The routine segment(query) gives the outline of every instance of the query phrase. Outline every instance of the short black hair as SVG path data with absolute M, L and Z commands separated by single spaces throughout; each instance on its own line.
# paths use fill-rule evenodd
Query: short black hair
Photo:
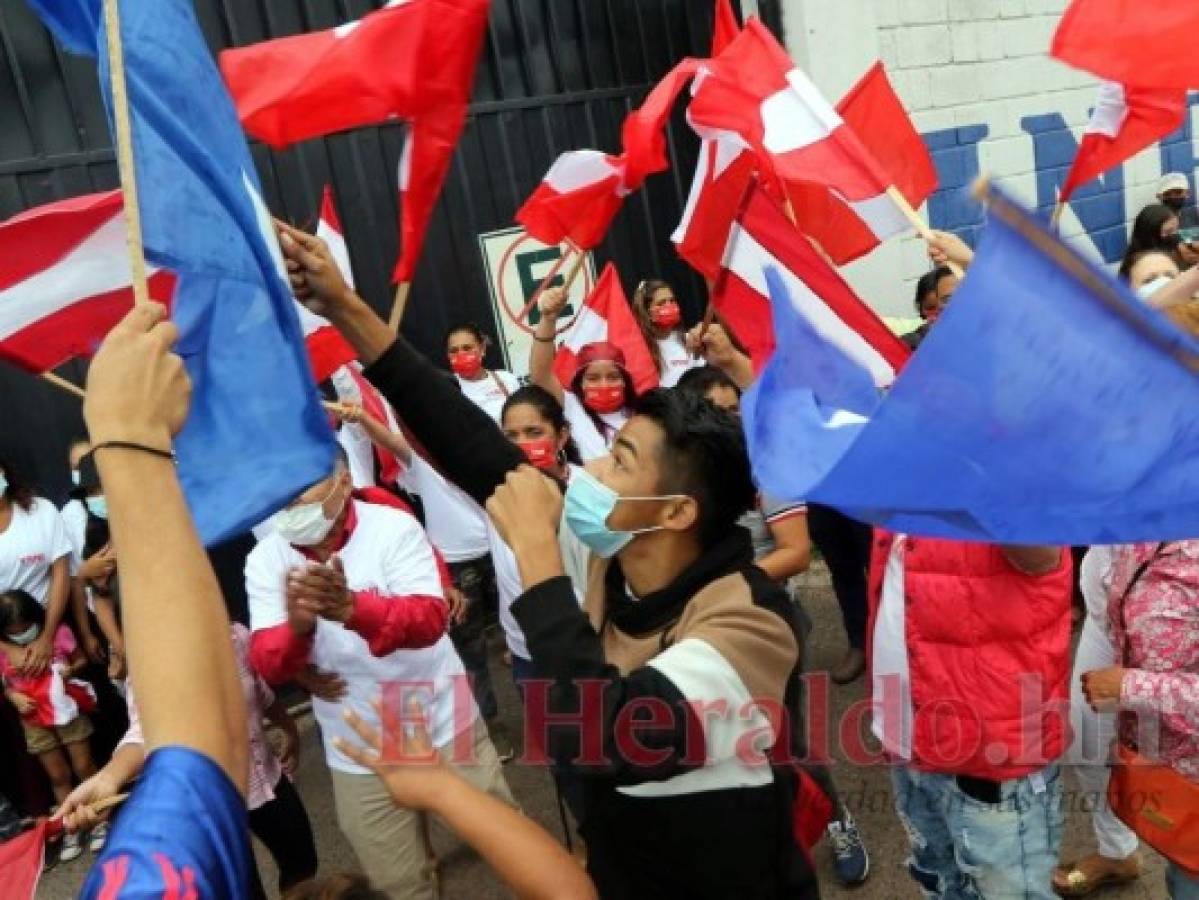
M 690 393 L 705 400 L 709 392 L 716 388 L 726 388 L 735 391 L 739 397 L 742 392 L 740 388 L 723 370 L 711 365 L 707 365 L 690 369 L 681 376 L 675 387 L 676 390 Z
M 741 423 L 734 417 L 703 398 L 688 391 L 655 389 L 641 396 L 633 407 L 633 415 L 647 417 L 664 431 L 661 454 L 663 478 L 659 488 L 663 494 L 678 493 L 693 497 L 699 504 L 699 537 L 703 547 L 709 547 L 730 533 L 739 518 L 753 506 L 757 495 Z
M 4 639 L 9 627 L 18 622 L 28 625 L 37 624 L 41 629 L 45 627 L 45 610 L 32 595 L 22 589 L 11 589 L 0 593 L 0 639 Z
M 924 298 L 929 294 L 935 292 L 939 283 L 943 278 L 954 276 L 953 271 L 947 266 L 939 266 L 924 274 L 919 280 L 916 285 L 914 301 L 915 308 L 918 314 L 923 315 L 922 307 Z
M 481 327 L 475 321 L 461 321 L 452 324 L 445 332 L 444 342 L 448 343 L 451 336 L 456 333 L 464 331 L 472 334 L 482 345 L 488 341 L 488 337 Z

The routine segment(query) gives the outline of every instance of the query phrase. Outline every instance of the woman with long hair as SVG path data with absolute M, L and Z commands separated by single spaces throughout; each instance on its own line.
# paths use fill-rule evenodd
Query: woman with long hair
M 643 280 L 634 293 L 631 303 L 634 314 L 658 372 L 660 386 L 664 388 L 674 387 L 686 371 L 706 364 L 687 349 L 680 305 L 671 286 L 660 278 Z
M 605 456 L 616 434 L 629 418 L 629 410 L 637 394 L 622 351 L 607 341 L 587 344 L 578 353 L 576 370 L 567 385 L 561 384 L 553 369 L 557 321 L 568 299 L 565 291 L 559 288 L 545 291 L 539 302 L 541 317 L 536 328 L 530 356 L 530 381 L 545 391 L 562 406 L 574 440 L 584 461 Z
M 1151 250 L 1163 252 L 1174 258 L 1176 262 L 1180 262 L 1179 251 L 1181 244 L 1178 215 L 1168 207 L 1158 202 L 1145 207 L 1136 217 L 1128 245 L 1119 269 L 1119 277 L 1128 280 L 1132 265 L 1138 255 Z

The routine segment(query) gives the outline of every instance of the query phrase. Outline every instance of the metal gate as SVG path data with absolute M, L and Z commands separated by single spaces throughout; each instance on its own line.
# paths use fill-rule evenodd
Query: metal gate
M 466 128 L 432 222 L 404 321 L 405 335 L 437 360 L 446 325 L 464 317 L 495 328 L 477 235 L 512 225 L 512 215 L 560 151 L 578 148 L 618 150 L 621 121 L 661 76 L 681 57 L 706 55 L 710 46 L 713 0 L 494 0 Z M 117 186 L 117 172 L 92 61 L 63 54 L 23 2 L 0 3 L 0 219 L 47 201 Z M 389 276 L 397 253 L 397 167 L 405 129 L 398 125 L 367 129 L 307 142 L 277 153 L 255 144 L 252 148 L 271 211 L 301 225 L 313 222 L 323 185 L 333 184 L 360 292 L 380 311 L 390 304 Z M 668 239 L 681 211 L 698 146 L 679 112 L 668 135 L 675 167 L 632 196 L 596 255 L 598 264 L 617 259 L 627 288 L 654 274 L 672 282 L 691 317 L 699 316 L 703 285 L 673 252 Z M 57 497 L 65 488 L 65 443 L 82 429 L 77 401 L 8 367 L 0 365 L 0 453 L 30 469 L 46 492 Z M 380 0 L 195 0 L 199 19 L 213 51 L 278 36 L 333 27 L 382 5 Z M 778 28 L 777 2 L 757 3 L 765 22 Z M 72 362 L 62 373 L 79 382 L 83 365 Z

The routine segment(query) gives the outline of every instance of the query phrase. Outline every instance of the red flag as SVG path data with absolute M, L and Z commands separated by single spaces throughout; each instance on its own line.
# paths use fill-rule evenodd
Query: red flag
M 1099 97 L 1071 168 L 1061 189 L 1059 202 L 1065 203 L 1077 188 L 1101 175 L 1182 126 L 1186 117 L 1187 103 L 1186 90 L 1127 87 L 1114 82 L 1103 82 L 1100 86 Z
M 411 281 L 420 254 L 424 234 L 465 120 L 474 73 L 487 21 L 489 0 L 391 0 L 384 8 L 334 29 L 278 39 L 220 53 L 220 67 L 247 133 L 277 148 L 334 132 L 403 119 L 410 125 L 401 168 L 400 187 L 402 201 L 401 254 L 393 276 L 396 281 Z
M 622 141 L 627 162 L 625 185 L 630 191 L 639 188 L 648 176 L 670 168 L 665 131 L 675 102 L 684 87 L 689 83 L 701 66 L 701 60 L 686 58 L 677 64 L 650 92 L 641 106 L 627 116 L 622 126 Z
M 582 250 L 589 250 L 600 243 L 628 193 L 624 184 L 625 166 L 623 157 L 612 157 L 594 150 L 578 150 L 562 154 L 553 164 L 538 187 L 517 212 L 515 218 L 531 236 L 552 247 L 567 239 Z
M 638 394 L 658 386 L 658 373 L 640 328 L 634 318 L 613 263 L 608 263 L 596 285 L 565 334 L 554 361 L 553 370 L 560 383 L 567 386 L 571 383 L 578 367 L 577 361 L 579 352 L 589 344 L 607 342 L 616 346 L 624 353 L 626 366 Z
M 754 155 L 737 142 L 719 138 L 703 139 L 690 193 L 680 222 L 671 238 L 679 255 L 706 278 L 715 280 L 720 272 L 730 232 L 748 185 L 757 168 Z
M 911 353 L 906 346 L 854 292 L 845 280 L 823 259 L 758 185 L 752 191 L 730 238 L 727 268 L 717 283 L 712 303 L 751 355 L 755 371 L 759 373 L 775 348 L 769 297 L 763 267 L 772 265 L 787 281 L 791 298 L 818 331 L 870 371 L 880 387 L 890 383 Z
M 713 57 L 717 56 L 739 35 L 741 30 L 729 0 L 716 0 L 714 19 L 714 27 L 711 53 Z
M 296 307 L 315 380 L 321 382 L 327 379 L 340 367 L 356 359 L 358 355 L 340 333 L 326 319 L 311 312 L 297 302 Z M 334 205 L 331 186 L 325 185 L 316 235 L 325 241 L 344 278 L 351 287 L 354 283 L 347 248 L 342 228 Z
M 43 867 L 46 842 L 47 819 L 39 819 L 34 828 L 0 844 L 0 870 L 3 874 L 4 886 L 4 896 L 17 900 L 34 900 L 38 883 Z
M 0 263 L 0 357 L 36 375 L 45 372 L 77 356 L 90 356 L 110 329 L 132 308 L 133 294 L 122 200 L 119 190 L 77 197 L 28 210 L 0 224 L 0 247 L 5 248 Z M 151 297 L 169 305 L 176 280 L 170 272 L 147 265 Z
M 783 185 L 812 184 L 831 192 L 879 241 L 910 228 L 901 210 L 886 193 L 891 181 L 889 174 L 809 80 L 793 63 L 772 35 L 755 18 L 750 20 L 745 29 L 719 57 L 706 63 L 688 114 L 701 137 L 717 132 L 736 134 L 757 156 L 759 170 L 774 193 L 783 194 Z
M 1075 67 L 1129 87 L 1186 89 L 1199 87 L 1199 57 L 1189 48 L 1189 38 L 1199 32 L 1199 5 L 1191 1 L 1148 4 L 1134 0 L 1075 0 L 1062 18 L 1052 42 L 1051 55 Z

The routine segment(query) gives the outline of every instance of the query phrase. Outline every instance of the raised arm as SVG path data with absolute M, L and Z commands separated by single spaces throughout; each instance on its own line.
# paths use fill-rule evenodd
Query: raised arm
M 406 466 L 411 465 L 412 449 L 403 435 L 393 432 L 383 423 L 373 417 L 360 406 L 353 404 L 340 404 L 331 410 L 340 420 L 348 424 L 361 426 L 363 430 L 372 443 L 391 453 Z
M 564 288 L 552 288 L 545 291 L 538 301 L 540 318 L 534 332 L 529 363 L 530 381 L 551 393 L 560 404 L 564 402 L 564 390 L 553 371 L 553 362 L 556 350 L 554 342 L 559 318 L 568 298 Z
M 112 540 L 121 560 L 122 613 L 130 671 L 137 693 L 147 752 L 169 745 L 187 747 L 214 761 L 244 795 L 247 775 L 247 715 L 230 641 L 228 620 L 218 585 L 187 509 L 173 460 L 156 454 L 167 453 L 187 414 L 190 387 L 181 359 L 170 351 L 179 333 L 173 324 L 163 321 L 164 307 L 154 303 L 138 305 L 108 336 L 90 367 L 84 411 L 108 503 Z M 146 450 L 103 445 L 126 441 L 150 449 Z
M 508 473 L 524 461 L 523 453 L 508 441 L 489 416 L 461 393 L 455 383 L 385 324 L 369 306 L 346 285 L 323 240 L 277 222 L 295 296 L 313 312 L 328 319 L 354 347 L 366 368 L 364 374 L 383 394 L 404 423 L 450 479 L 482 505 Z

